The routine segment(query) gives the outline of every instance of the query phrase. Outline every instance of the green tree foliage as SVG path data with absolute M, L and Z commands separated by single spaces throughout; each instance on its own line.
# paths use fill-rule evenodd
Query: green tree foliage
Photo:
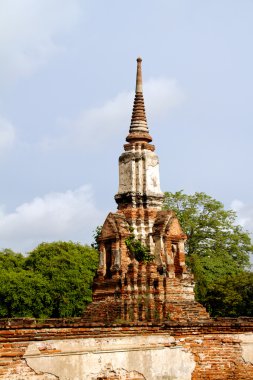
M 206 298 L 206 302 L 209 306 L 211 313 L 217 316 L 226 316 L 230 317 L 243 316 L 253 317 L 253 273 L 245 271 L 240 273 L 227 276 L 220 278 L 218 282 L 212 284 L 209 288 Z
M 98 251 L 99 249 L 99 237 L 101 233 L 102 229 L 102 226 L 100 225 L 96 227 L 95 231 L 93 231 L 93 237 L 94 241 L 92 242 L 91 246 Z
M 165 200 L 164 205 L 165 209 L 171 209 L 175 211 L 182 227 L 188 238 L 186 245 L 187 261 L 195 276 L 196 284 L 195 291 L 197 299 L 206 306 L 209 311 L 214 315 L 226 315 L 226 307 L 216 300 L 215 295 L 220 287 L 222 296 L 222 285 L 231 278 L 230 287 L 234 287 L 242 276 L 252 281 L 252 277 L 248 274 L 247 269 L 249 269 L 249 255 L 253 252 L 253 248 L 249 234 L 243 230 L 241 226 L 236 225 L 236 215 L 234 211 L 230 210 L 225 210 L 222 203 L 203 193 L 196 193 L 192 195 L 185 194 L 181 191 L 174 193 L 165 193 Z M 231 311 L 228 315 L 238 315 L 243 309 L 238 306 Z M 236 293 L 241 292 L 238 287 Z M 253 292 L 250 297 L 253 298 Z
M 0 270 L 0 317 L 30 317 L 43 318 L 52 315 L 52 301 L 49 293 L 50 287 L 48 281 L 40 274 L 36 274 L 31 271 L 21 269 L 17 271 L 11 270 Z
M 92 282 L 98 262 L 98 256 L 96 251 L 86 246 L 70 242 L 57 242 L 55 243 L 43 243 L 30 253 L 26 261 L 26 268 L 32 270 L 36 273 L 42 273 L 44 278 L 48 280 L 50 284 L 50 295 L 53 301 L 53 308 L 52 317 L 64 317 L 81 314 L 88 303 L 91 302 L 91 288 Z
M 42 243 L 25 257 L 8 250 L 0 251 L 0 317 L 9 317 L 32 316 L 37 318 L 78 316 L 82 314 L 86 306 L 91 300 L 92 293 L 91 288 L 93 279 L 98 263 L 98 254 L 94 249 L 77 243 L 67 242 L 56 242 L 52 243 Z
M 1 269 L 12 270 L 18 270 L 18 268 L 23 268 L 23 265 L 25 261 L 25 257 L 21 254 L 20 253 L 16 253 L 9 249 L 5 249 L 1 251 L 0 252 L 0 271 Z

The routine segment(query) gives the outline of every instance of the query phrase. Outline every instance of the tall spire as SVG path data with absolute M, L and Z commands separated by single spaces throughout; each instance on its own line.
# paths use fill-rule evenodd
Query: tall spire
M 141 64 L 143 59 L 139 57 L 137 59 L 137 66 L 136 83 L 135 96 L 132 114 L 131 123 L 130 127 L 129 134 L 125 140 L 131 143 L 138 142 L 151 142 L 152 138 L 149 134 L 146 117 L 144 101 L 142 85 L 142 69 Z
M 143 93 L 142 84 L 142 69 L 141 65 L 142 59 L 143 58 L 139 57 L 137 59 L 137 66 L 136 83 L 136 88 L 135 92 L 138 93 L 138 92 Z

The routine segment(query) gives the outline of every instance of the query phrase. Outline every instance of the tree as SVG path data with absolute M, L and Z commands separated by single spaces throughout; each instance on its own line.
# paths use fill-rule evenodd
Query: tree
M 62 317 L 81 316 L 86 306 L 91 300 L 92 292 L 91 288 L 93 279 L 98 263 L 98 253 L 93 248 L 76 243 L 70 242 L 56 242 L 52 243 L 42 243 L 25 257 L 8 250 L 0 251 L 0 317 L 34 317 L 38 318 L 55 317 Z
M 41 274 L 50 284 L 49 292 L 53 305 L 51 316 L 56 318 L 61 317 L 78 316 L 82 314 L 86 306 L 92 299 L 92 290 L 91 290 L 93 279 L 98 263 L 98 252 L 94 249 L 77 243 L 69 242 L 55 242 L 53 243 L 42 243 L 29 254 L 26 261 L 25 267 L 37 274 Z
M 17 270 L 23 268 L 24 262 L 25 262 L 25 258 L 22 254 L 13 252 L 11 249 L 2 249 L 4 250 L 0 251 L 0 269 Z
M 209 309 L 211 313 L 217 316 L 223 316 L 234 317 L 242 315 L 252 317 L 253 315 L 253 273 L 245 271 L 231 276 L 226 276 L 220 279 L 217 283 L 213 283 L 210 287 L 207 293 L 206 299 L 206 303 L 209 305 Z
M 21 269 L 17 271 L 13 270 L 0 270 L 0 318 L 7 317 L 9 318 L 14 317 L 27 317 L 44 318 L 52 315 L 53 303 L 50 294 L 50 283 L 40 274 L 36 274 L 29 270 Z
M 16 253 L 9 249 L 0 250 L 0 317 L 21 317 L 25 316 L 29 317 L 33 316 L 39 318 L 50 315 L 52 303 L 48 292 L 49 288 L 49 282 L 40 274 L 36 274 L 30 270 L 24 270 L 26 259 L 21 253 Z
M 192 195 L 187 195 L 181 191 L 174 193 L 165 193 L 164 208 L 174 210 L 188 239 L 186 244 L 187 260 L 187 264 L 192 270 L 195 276 L 196 284 L 195 291 L 197 299 L 204 304 L 213 315 L 219 314 L 215 307 L 215 299 L 211 300 L 218 288 L 220 283 L 221 288 L 224 281 L 232 275 L 235 284 L 236 280 L 236 276 L 242 276 L 251 264 L 249 258 L 253 248 L 249 234 L 243 230 L 241 226 L 236 225 L 236 215 L 234 211 L 230 210 L 225 210 L 222 203 L 203 193 L 196 193 Z M 214 292 L 214 284 L 216 284 L 216 289 Z

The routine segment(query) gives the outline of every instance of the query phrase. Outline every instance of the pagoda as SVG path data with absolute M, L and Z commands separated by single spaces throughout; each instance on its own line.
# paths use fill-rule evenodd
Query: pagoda
M 99 267 L 93 283 L 93 301 L 85 311 L 84 320 L 92 322 L 117 323 L 124 321 L 133 322 L 147 321 L 156 322 L 167 320 L 181 321 L 208 320 L 209 316 L 204 307 L 194 300 L 194 280 L 185 263 L 185 251 L 184 246 L 187 237 L 183 231 L 174 212 L 163 208 L 164 195 L 160 189 L 159 168 L 159 163 L 148 127 L 144 102 L 142 82 L 142 59 L 137 57 L 137 69 L 135 95 L 129 133 L 126 138 L 123 152 L 119 158 L 119 188 L 115 197 L 118 207 L 117 211 L 109 213 L 103 225 L 99 238 Z

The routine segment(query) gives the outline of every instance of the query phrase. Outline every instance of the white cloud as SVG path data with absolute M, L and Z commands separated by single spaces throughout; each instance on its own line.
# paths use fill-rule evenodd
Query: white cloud
M 83 186 L 75 190 L 70 190 L 63 193 L 51 193 L 47 194 L 43 197 L 34 198 L 31 202 L 25 203 L 16 208 L 14 212 L 5 214 L 3 208 L 0 214 L 0 248 L 11 248 L 17 251 L 24 252 L 33 248 L 43 241 L 70 240 L 88 243 L 92 242 L 92 231 L 95 230 L 96 226 L 102 223 L 104 216 L 96 207 L 93 198 L 92 190 L 90 186 Z
M 239 224 L 253 235 L 253 204 L 246 204 L 239 200 L 235 200 L 231 203 L 231 207 L 237 214 L 237 219 Z
M 15 130 L 12 124 L 6 119 L 0 116 L 0 154 L 2 154 L 8 149 L 12 147 L 15 141 L 16 135 Z
M 9 0 L 0 2 L 0 83 L 11 80 L 21 76 L 30 74 L 40 66 L 46 63 L 51 56 L 62 50 L 63 46 L 59 41 L 60 36 L 70 30 L 76 23 L 80 14 L 80 0 Z
M 185 99 L 185 95 L 183 91 L 180 87 L 178 83 L 175 79 L 161 78 L 152 78 L 144 85 L 144 89 L 145 103 L 148 116 L 149 114 L 156 118 L 162 114 L 166 112 L 172 108 L 179 106 Z
M 46 149 L 61 147 L 65 148 L 69 147 L 73 148 L 77 147 L 89 149 L 98 148 L 102 143 L 111 142 L 113 138 L 117 138 L 123 131 L 126 135 L 128 126 L 130 125 L 131 113 L 134 97 L 134 92 L 122 92 L 112 99 L 108 101 L 100 107 L 96 107 L 85 111 L 74 121 L 66 121 L 62 123 L 62 128 L 61 135 L 53 138 L 50 136 L 43 140 L 42 147 Z M 158 78 L 156 79 L 151 79 L 144 84 L 144 94 L 146 109 L 148 110 L 147 115 L 152 115 L 152 119 L 157 117 L 182 103 L 184 99 L 184 95 L 176 80 L 164 78 Z

